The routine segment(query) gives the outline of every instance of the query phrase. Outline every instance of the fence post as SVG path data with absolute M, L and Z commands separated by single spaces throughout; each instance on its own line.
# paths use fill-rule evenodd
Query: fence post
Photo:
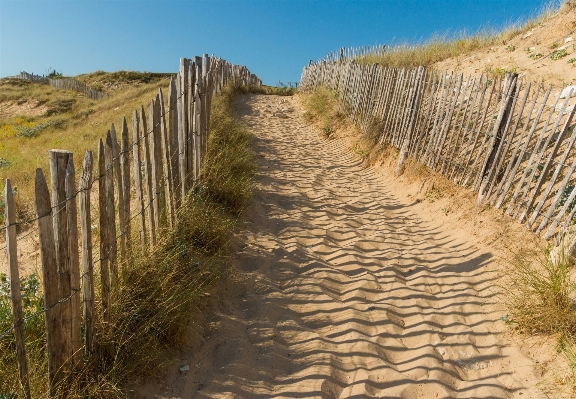
M 141 249 L 143 250 L 147 247 L 146 227 L 144 211 L 144 206 L 142 188 L 141 154 L 140 149 L 139 124 L 139 120 L 137 111 L 133 111 L 132 120 L 132 138 L 133 142 L 132 147 L 133 153 L 134 183 L 136 195 L 136 210 L 138 215 L 139 225 L 139 233 Z
M 155 222 L 153 200 L 154 202 L 154 196 L 152 172 L 150 148 L 145 112 L 143 106 L 141 106 L 140 121 L 140 125 L 143 142 L 144 154 L 145 180 L 147 199 L 147 203 L 145 207 L 148 209 L 148 227 L 150 239 L 150 245 L 155 246 L 155 232 L 156 227 Z
M 197 109 L 199 109 L 200 105 L 199 89 L 198 84 L 200 84 L 201 78 L 198 72 L 198 68 L 201 68 L 202 58 L 196 56 L 193 63 L 189 63 L 188 73 L 189 85 L 189 111 L 187 117 L 187 123 L 188 129 L 187 133 L 188 137 L 187 146 L 187 166 L 188 170 L 187 179 L 187 187 L 188 191 L 192 187 L 197 176 L 196 173 L 195 161 L 196 153 L 196 143 L 198 142 L 199 134 L 196 121 L 197 115 Z
M 69 159 L 71 155 L 70 151 L 60 150 L 50 150 L 49 155 L 52 195 L 52 205 L 55 213 L 53 219 L 53 224 L 58 272 L 59 300 L 63 302 L 60 304 L 61 311 L 60 320 L 58 326 L 62 332 L 62 341 L 58 350 L 62 352 L 63 360 L 63 371 L 67 374 L 69 371 L 72 354 L 72 305 L 70 300 L 71 290 L 71 278 L 67 223 L 67 214 L 65 185 L 66 171 Z
M 187 101 L 190 94 L 188 86 L 188 67 L 189 62 L 184 58 L 180 58 L 180 68 L 178 76 L 178 85 L 177 89 L 178 97 L 177 109 L 178 113 L 178 141 L 179 145 L 178 152 L 179 156 L 178 157 L 179 164 L 181 197 L 183 202 L 187 192 L 187 184 L 186 186 L 188 172 L 187 163 L 187 141 L 188 135 L 187 118 L 189 106 L 188 101 Z
M 28 368 L 25 347 L 23 319 L 22 309 L 18 263 L 16 233 L 16 219 L 14 199 L 10 180 L 6 179 L 4 190 L 6 234 L 6 243 L 8 267 L 8 275 L 10 282 L 10 291 L 12 307 L 13 322 L 20 382 L 26 398 L 31 399 L 30 390 Z
M 131 191 L 130 176 L 129 149 L 129 139 L 126 118 L 123 116 L 121 136 L 121 157 L 123 201 L 124 215 L 124 236 L 126 243 L 126 250 L 129 251 L 131 243 L 131 231 L 130 214 L 131 210 L 130 203 L 130 195 Z
M 52 219 L 52 211 L 49 191 L 42 170 L 38 167 L 35 178 L 35 205 L 37 216 L 43 277 L 44 305 L 46 309 L 45 314 L 49 380 L 50 384 L 50 395 L 55 396 L 57 387 L 64 377 L 63 369 L 62 334 L 60 327 L 60 312 L 61 308 L 58 304 L 59 297 L 58 286 L 58 271 Z
M 105 199 L 106 203 L 105 209 L 106 211 L 108 234 L 107 249 L 106 253 L 101 253 L 101 257 L 103 256 L 109 258 L 111 281 L 111 287 L 113 287 L 117 284 L 118 272 L 117 247 L 116 230 L 115 205 L 114 203 L 115 195 L 113 171 L 114 167 L 113 146 L 111 131 L 108 131 L 104 147 L 105 167 L 106 171 L 105 175 L 106 195 Z
M 164 203 L 166 215 L 169 223 L 169 226 L 172 227 L 174 222 L 173 209 L 172 179 L 170 159 L 170 151 L 167 133 L 164 102 L 162 90 L 159 88 L 158 99 L 160 118 L 160 131 L 162 163 L 164 174 L 162 181 L 165 189 L 164 192 Z
M 85 352 L 89 358 L 94 350 L 94 339 L 95 335 L 94 318 L 94 295 L 93 272 L 92 249 L 91 213 L 90 202 L 90 193 L 92 181 L 92 151 L 86 151 L 83 162 L 82 173 L 80 177 L 79 184 L 80 220 L 81 225 L 82 243 L 82 282 L 83 308 L 85 331 Z
M 110 322 L 110 279 L 109 258 L 106 253 L 107 251 L 109 230 L 107 225 L 108 221 L 106 206 L 107 208 L 106 193 L 107 188 L 106 181 L 106 166 L 104 145 L 102 139 L 99 139 L 98 148 L 98 176 L 99 190 L 98 194 L 99 210 L 100 248 L 101 291 L 104 324 Z
M 486 158 L 481 168 L 482 172 L 482 178 L 478 194 L 477 203 L 480 204 L 484 198 L 484 194 L 493 165 L 495 162 L 500 143 L 504 134 L 508 119 L 510 115 L 513 101 L 513 95 L 516 85 L 518 74 L 514 73 L 509 73 L 506 80 L 505 89 L 505 93 L 503 97 L 501 108 L 494 126 L 493 135 L 489 144 Z
M 150 149 L 150 158 L 152 177 L 152 191 L 153 197 L 152 205 L 154 209 L 154 224 L 157 230 L 159 228 L 161 223 L 162 203 L 162 198 L 160 187 L 161 166 L 160 127 L 159 122 L 160 116 L 159 101 L 158 96 L 155 99 L 151 100 L 150 107 L 149 120 L 150 122 L 149 127 L 151 134 L 149 139 Z
M 416 123 L 416 120 L 418 116 L 420 105 L 421 94 L 426 74 L 426 67 L 419 67 L 416 85 L 410 107 L 410 113 L 408 122 L 408 131 L 401 148 L 395 173 L 396 178 L 403 173 L 403 168 L 405 160 L 408 154 L 408 149 L 412 138 Z
M 176 84 L 173 78 L 171 78 L 168 94 L 168 101 L 170 113 L 169 114 L 169 121 L 170 151 L 169 157 L 170 163 L 172 182 L 171 182 L 174 199 L 174 209 L 178 209 L 180 206 L 181 191 L 179 187 L 179 161 L 178 157 L 179 149 L 178 122 L 178 104 Z
M 120 234 L 120 253 L 122 261 L 126 259 L 126 247 L 127 243 L 126 236 L 126 223 L 125 208 L 124 193 L 123 189 L 124 187 L 122 174 L 120 150 L 114 124 L 112 124 L 110 129 L 111 137 L 111 144 L 113 161 L 112 163 L 116 180 L 116 189 L 118 200 L 118 218 Z
M 199 177 L 200 169 L 201 136 L 203 129 L 203 114 L 202 110 L 204 99 L 203 90 L 202 67 L 202 58 L 197 56 L 196 55 L 194 64 L 195 66 L 191 74 L 191 75 L 195 76 L 194 95 L 194 107 L 193 114 L 190 118 L 190 122 L 192 125 L 191 131 L 193 136 L 189 146 L 190 150 L 191 169 L 194 173 L 190 176 L 195 180 Z
M 82 362 L 81 349 L 82 345 L 81 332 L 80 295 L 80 276 L 79 259 L 78 236 L 76 191 L 75 178 L 75 171 L 72 153 L 70 153 L 67 166 L 65 182 L 66 200 L 67 228 L 69 249 L 70 269 L 71 303 L 71 338 L 73 366 L 78 367 Z

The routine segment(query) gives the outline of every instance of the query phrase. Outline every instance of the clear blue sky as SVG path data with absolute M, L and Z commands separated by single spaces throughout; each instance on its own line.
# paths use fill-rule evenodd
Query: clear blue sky
M 99 70 L 109 71 L 126 70 L 161 72 L 176 72 L 180 58 L 209 53 L 247 67 L 262 78 L 265 84 L 274 84 L 278 81 L 298 81 L 303 66 L 311 59 L 316 59 L 342 46 L 354 46 L 424 40 L 434 33 L 465 31 L 473 32 L 488 25 L 496 27 L 534 15 L 548 0 L 358 0 L 354 1 L 278 0 L 148 1 L 81 0 L 71 1 L 52 0 L 26 1 L 0 0 L 0 77 L 15 75 L 22 70 L 42 75 L 51 67 L 68 76 Z

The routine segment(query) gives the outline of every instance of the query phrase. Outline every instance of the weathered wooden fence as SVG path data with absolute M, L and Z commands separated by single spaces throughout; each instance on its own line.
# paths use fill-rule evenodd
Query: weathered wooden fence
M 231 80 L 245 86 L 260 86 L 262 81 L 244 67 L 231 64 L 221 59 L 205 56 L 192 59 L 181 59 L 179 73 L 170 81 L 166 105 L 162 90 L 151 100 L 148 116 L 143 106 L 132 114 L 132 133 L 128 128 L 126 117 L 122 121 L 118 138 L 116 127 L 112 125 L 105 138 L 99 140 L 96 158 L 90 150 L 84 154 L 80 176 L 77 183 L 73 153 L 63 150 L 49 150 L 50 190 L 42 169 L 37 169 L 35 177 L 35 201 L 37 216 L 32 222 L 37 223 L 43 278 L 44 306 L 50 387 L 53 393 L 59 383 L 91 354 L 95 345 L 94 264 L 99 263 L 103 320 L 109 320 L 111 301 L 122 260 L 128 257 L 131 236 L 135 235 L 142 250 L 155 246 L 159 227 L 174 224 L 177 210 L 199 176 L 207 147 L 212 97 Z M 11 184 L 7 179 L 4 192 L 6 223 L 6 242 L 13 313 L 13 329 L 0 335 L 14 332 L 16 344 L 21 384 L 26 395 L 30 398 L 29 377 L 24 342 L 22 306 L 20 296 L 16 228 L 15 208 Z M 92 209 L 98 209 L 99 237 L 92 237 Z M 99 256 L 93 257 L 93 240 L 99 243 Z
M 360 46 L 352 47 L 343 47 L 329 53 L 316 62 L 318 63 L 338 61 L 340 62 L 354 60 L 365 57 L 382 55 L 385 53 L 395 53 L 412 49 L 417 47 L 415 46 L 402 45 L 388 46 L 383 44 L 381 45 Z M 315 63 L 310 61 L 309 66 Z
M 342 105 L 350 112 L 351 118 L 365 131 L 376 131 L 378 142 L 395 147 L 400 151 L 396 174 L 402 173 L 403 161 L 409 156 L 458 184 L 469 188 L 477 193 L 478 203 L 487 204 L 503 211 L 546 239 L 555 236 L 557 244 L 572 228 L 576 211 L 576 152 L 573 119 L 575 108 L 572 101 L 576 95 L 571 86 L 552 95 L 552 87 L 523 81 L 515 74 L 492 78 L 444 72 L 431 72 L 422 67 L 411 69 L 399 69 L 339 60 L 333 61 L 320 61 L 303 68 L 300 89 L 310 91 L 322 86 L 338 91 Z M 575 238 L 570 241 L 570 251 L 576 244 Z
M 19 72 L 21 73 L 13 78 L 35 81 L 48 84 L 55 88 L 76 91 L 85 94 L 89 98 L 95 100 L 100 100 L 110 97 L 107 93 L 92 89 L 84 83 L 71 78 L 65 78 L 53 79 L 46 77 L 32 74 L 25 72 Z

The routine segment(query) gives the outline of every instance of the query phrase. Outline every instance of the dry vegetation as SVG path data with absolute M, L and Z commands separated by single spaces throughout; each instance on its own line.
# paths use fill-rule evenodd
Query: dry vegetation
M 238 93 L 238 88 L 228 87 L 222 95 L 214 97 L 211 118 L 211 134 L 206 157 L 197 186 L 189 194 L 178 213 L 178 221 L 172 230 L 166 227 L 154 249 L 144 253 L 138 252 L 120 266 L 120 277 L 114 293 L 110 324 L 97 319 L 98 346 L 84 368 L 62 388 L 62 397 L 126 397 L 125 383 L 160 375 L 164 363 L 172 361 L 179 348 L 189 340 L 190 326 L 194 313 L 205 307 L 209 288 L 227 274 L 226 254 L 227 243 L 238 217 L 251 193 L 254 162 L 250 146 L 251 134 L 234 119 L 230 112 L 231 99 Z M 25 331 L 33 397 L 46 397 L 48 389 L 44 321 L 41 315 L 26 322 Z M 0 398 L 11 397 L 19 392 L 13 334 L 0 337 Z M 123 110 L 134 105 L 120 106 L 120 98 L 150 98 L 156 87 L 156 82 L 121 94 L 111 100 L 112 104 L 101 104 L 99 110 L 99 124 L 106 126 L 105 118 L 117 120 L 115 106 Z M 23 280 L 25 316 L 43 308 L 37 278 L 34 274 Z M 10 328 L 11 320 L 5 277 L 0 282 L 0 334 Z M 64 140 L 66 131 L 70 135 L 71 129 L 60 132 L 44 132 L 37 140 L 50 133 L 57 134 Z M 25 172 L 23 168 L 11 169 L 11 176 L 17 171 Z M 72 126 L 75 122 L 70 116 L 69 122 Z M 51 141 L 41 141 L 44 146 Z M 87 145 L 94 140 L 90 136 Z

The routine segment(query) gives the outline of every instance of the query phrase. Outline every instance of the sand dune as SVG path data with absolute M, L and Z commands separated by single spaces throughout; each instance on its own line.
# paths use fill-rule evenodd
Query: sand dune
M 171 373 L 162 390 L 154 395 L 162 397 L 233 398 L 485 398 L 542 398 L 532 386 L 537 380 L 532 360 L 515 347 L 504 343 L 500 333 L 506 328 L 493 308 L 495 275 L 489 271 L 493 256 L 447 228 L 442 229 L 420 219 L 398 200 L 386 180 L 372 169 L 362 168 L 361 161 L 338 140 L 323 141 L 312 127 L 306 126 L 294 98 L 248 95 L 235 106 L 256 137 L 254 144 L 259 164 L 256 193 L 244 216 L 245 224 L 239 241 L 243 243 L 235 263 L 246 290 L 230 297 L 216 315 L 200 349 L 182 358 L 181 365 L 189 365 L 190 370 Z

